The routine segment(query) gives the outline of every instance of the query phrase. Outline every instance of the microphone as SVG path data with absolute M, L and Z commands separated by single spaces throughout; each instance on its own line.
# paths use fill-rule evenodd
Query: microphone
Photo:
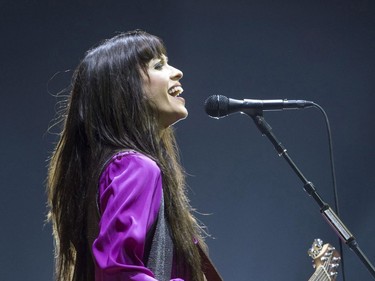
M 224 117 L 232 113 L 241 112 L 253 115 L 257 113 L 261 113 L 263 111 L 281 110 L 288 109 L 302 109 L 302 108 L 314 106 L 314 104 L 312 101 L 298 100 L 288 100 L 284 99 L 266 100 L 250 99 L 238 100 L 230 98 L 220 95 L 212 95 L 206 99 L 205 104 L 205 110 L 208 115 L 215 118 L 219 118 Z

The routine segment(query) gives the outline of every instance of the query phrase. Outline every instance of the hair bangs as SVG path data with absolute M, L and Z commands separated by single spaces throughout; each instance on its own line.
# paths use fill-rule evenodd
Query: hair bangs
M 165 46 L 163 42 L 159 37 L 142 34 L 140 37 L 138 52 L 138 57 L 140 61 L 140 63 L 144 66 L 151 60 L 155 58 L 159 58 L 163 55 L 167 55 Z

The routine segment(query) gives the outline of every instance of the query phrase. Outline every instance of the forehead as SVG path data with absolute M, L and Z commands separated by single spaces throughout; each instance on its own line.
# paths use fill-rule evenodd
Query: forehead
M 149 61 L 149 65 L 153 63 L 155 63 L 160 62 L 160 61 L 164 63 L 168 62 L 168 57 L 165 55 L 163 54 L 158 57 L 155 57 Z
M 159 56 L 154 58 L 154 60 L 159 60 L 168 61 L 168 57 L 164 54 L 162 54 Z

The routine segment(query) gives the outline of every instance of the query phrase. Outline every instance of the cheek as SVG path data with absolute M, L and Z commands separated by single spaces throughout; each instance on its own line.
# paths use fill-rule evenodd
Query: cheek
M 145 92 L 150 98 L 155 95 L 160 91 L 161 85 L 159 85 L 160 83 L 156 80 L 151 80 L 147 82 L 144 85 Z

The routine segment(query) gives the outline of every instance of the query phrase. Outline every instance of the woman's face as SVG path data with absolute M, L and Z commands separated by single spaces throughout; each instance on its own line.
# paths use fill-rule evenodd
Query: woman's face
M 148 76 L 144 76 L 144 80 L 145 92 L 153 107 L 158 111 L 159 117 L 159 122 L 162 128 L 166 128 L 178 121 L 187 117 L 188 113 L 187 109 L 185 107 L 185 100 L 179 96 L 183 91 L 179 80 L 183 77 L 183 73 L 179 70 L 169 65 L 167 57 L 163 55 L 161 58 L 155 58 L 150 61 L 147 68 Z

